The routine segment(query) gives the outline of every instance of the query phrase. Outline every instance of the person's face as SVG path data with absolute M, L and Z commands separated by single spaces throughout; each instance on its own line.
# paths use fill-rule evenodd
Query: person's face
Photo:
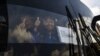
M 54 21 L 52 19 L 48 18 L 44 23 L 44 24 L 48 30 L 53 30 L 54 26 Z

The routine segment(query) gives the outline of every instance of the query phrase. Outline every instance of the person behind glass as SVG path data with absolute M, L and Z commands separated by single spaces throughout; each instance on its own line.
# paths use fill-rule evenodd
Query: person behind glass
M 43 21 L 44 27 L 43 37 L 44 43 L 59 43 L 60 41 L 57 34 L 55 23 L 54 19 L 53 19 L 49 17 L 47 18 Z
M 33 36 L 35 40 L 34 39 L 35 42 L 33 43 L 40 43 L 41 41 L 40 34 L 39 30 L 40 32 L 40 24 L 41 22 L 39 17 L 35 18 L 37 19 L 33 19 L 33 27 L 31 31 Z
M 31 39 L 30 42 L 31 43 L 33 43 L 33 40 L 35 43 L 35 40 L 31 32 L 31 30 L 33 27 L 32 17 L 28 16 L 24 16 L 26 17 L 23 19 L 24 26 L 23 26 L 26 30 L 27 34 L 27 36 L 29 32 L 31 34 L 28 36 L 26 37 Z M 26 43 L 28 43 L 27 40 Z
M 32 43 L 33 40 L 32 39 L 33 37 L 30 31 L 27 30 L 32 28 L 32 24 L 31 20 L 29 16 L 23 16 L 22 18 L 21 16 L 21 20 L 20 23 L 15 26 L 14 30 L 9 32 L 9 43 Z

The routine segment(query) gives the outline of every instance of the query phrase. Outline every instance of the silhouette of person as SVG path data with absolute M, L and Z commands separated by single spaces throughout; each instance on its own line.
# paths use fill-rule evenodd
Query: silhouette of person
M 43 23 L 44 25 L 44 31 L 43 29 L 44 33 L 43 31 L 43 37 L 44 43 L 59 43 L 60 42 L 57 32 L 55 23 L 54 19 L 52 19 L 49 17 L 45 19 Z
M 31 26 L 33 26 L 31 30 L 30 28 L 29 30 L 32 34 L 34 38 L 34 41 L 32 42 L 37 43 L 41 43 L 42 39 L 41 41 L 40 31 L 41 27 L 40 28 L 41 25 L 40 24 L 41 22 L 39 17 L 35 18 L 37 19 L 33 19 L 32 23 L 33 21 L 33 25 Z

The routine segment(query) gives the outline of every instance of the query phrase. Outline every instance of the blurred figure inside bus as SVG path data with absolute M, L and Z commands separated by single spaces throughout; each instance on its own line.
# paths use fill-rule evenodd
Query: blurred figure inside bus
M 59 43 L 60 41 L 58 37 L 57 31 L 54 19 L 50 17 L 47 17 L 43 22 L 44 28 L 43 32 L 44 30 L 43 35 L 44 44 L 45 43 Z
M 21 17 L 21 23 L 20 21 L 19 25 L 17 25 L 13 31 L 10 31 L 9 36 L 9 42 L 12 43 L 32 43 L 33 41 L 33 37 L 30 31 L 28 30 L 31 29 L 33 24 L 32 25 L 32 21 L 29 16 L 23 16 L 25 17 Z
M 40 28 L 41 24 L 40 26 L 41 22 L 39 17 L 35 18 L 37 19 L 33 19 L 32 23 L 33 21 L 33 26 L 32 24 L 33 28 L 28 30 L 32 33 L 32 34 L 34 38 L 33 44 L 34 43 L 41 43 L 41 41 L 42 41 L 40 32 L 41 26 Z

